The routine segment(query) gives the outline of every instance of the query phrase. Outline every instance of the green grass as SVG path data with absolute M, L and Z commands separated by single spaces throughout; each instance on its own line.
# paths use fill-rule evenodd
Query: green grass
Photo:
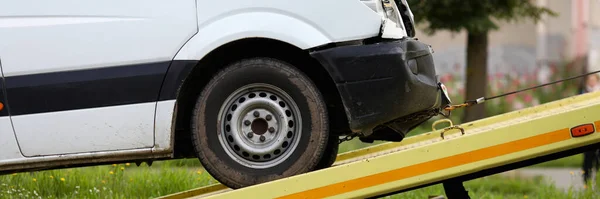
M 0 198 L 126 198 L 153 198 L 211 184 L 216 183 L 204 170 L 186 166 L 172 166 L 177 161 L 164 161 L 149 167 L 145 165 L 138 167 L 132 165 L 128 166 L 123 164 L 69 169 L 53 170 L 0 176 Z M 577 192 L 570 193 L 561 191 L 549 184 L 541 178 L 524 178 L 495 175 L 466 182 L 465 186 L 473 198 L 598 198 L 598 195 L 591 191 Z M 434 185 L 428 187 L 386 197 L 384 198 L 427 198 L 427 196 L 445 194 L 441 185 Z
M 572 198 L 585 199 L 600 198 L 600 192 L 585 188 L 583 191 L 575 191 L 571 189 L 564 191 L 557 188 L 551 184 L 543 176 L 526 178 L 512 175 L 492 175 L 463 183 L 471 198 L 490 199 L 494 199 L 501 198 L 505 199 L 518 198 L 561 199 Z M 445 195 L 442 185 L 439 184 L 408 192 L 385 197 L 383 198 L 405 198 L 407 199 L 428 198 L 428 196 Z M 596 176 L 596 184 L 600 183 L 600 176 Z
M 202 169 L 187 167 L 177 167 L 171 166 L 172 162 L 163 162 L 163 164 L 157 164 L 150 167 L 143 165 L 137 167 L 132 164 L 128 165 L 124 164 L 115 165 L 87 167 L 70 169 L 53 170 L 0 176 L 0 198 L 117 198 L 149 198 L 161 196 L 217 182 Z
M 511 178 L 498 175 L 494 175 L 466 182 L 464 185 L 467 190 L 471 198 L 478 198 L 482 199 L 487 198 L 493 199 L 498 198 L 542 198 L 546 199 L 555 198 L 572 198 L 576 195 L 581 195 L 581 193 L 577 194 L 573 193 L 569 194 L 561 191 L 555 187 L 547 183 L 541 178 L 533 178 L 529 179 L 523 178 Z M 432 186 L 416 190 L 387 197 L 385 198 L 415 198 L 426 198 L 429 196 L 445 194 L 441 184 Z

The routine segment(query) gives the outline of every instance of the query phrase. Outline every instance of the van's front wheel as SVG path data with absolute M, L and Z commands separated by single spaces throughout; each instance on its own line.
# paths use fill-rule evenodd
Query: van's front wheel
M 318 169 L 320 160 L 323 158 L 329 137 L 328 130 L 328 120 L 324 101 L 313 82 L 296 68 L 282 61 L 266 58 L 255 58 L 239 61 L 225 68 L 210 81 L 197 100 L 192 123 L 192 136 L 195 149 L 202 164 L 211 175 L 223 184 L 232 188 L 239 188 L 303 173 Z

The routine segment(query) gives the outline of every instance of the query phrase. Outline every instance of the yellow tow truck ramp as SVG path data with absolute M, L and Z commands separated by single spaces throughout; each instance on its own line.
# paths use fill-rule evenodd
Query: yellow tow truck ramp
M 435 130 L 428 133 L 410 137 L 401 142 L 383 144 L 344 153 L 339 155 L 335 164 L 329 168 L 236 190 L 232 190 L 219 184 L 174 194 L 163 197 L 168 199 L 183 198 L 270 198 L 285 199 L 308 198 L 363 198 L 378 197 L 401 192 L 435 184 L 443 183 L 448 198 L 467 198 L 461 182 L 579 153 L 592 148 L 600 141 L 600 103 L 600 91 L 576 96 L 541 105 L 443 129 Z

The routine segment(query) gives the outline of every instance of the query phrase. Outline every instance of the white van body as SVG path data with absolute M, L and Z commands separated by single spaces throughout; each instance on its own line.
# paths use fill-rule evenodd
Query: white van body
M 314 0 L 292 1 L 257 0 L 253 1 L 139 0 L 90 0 L 86 1 L 64 0 L 23 0 L 3 2 L 0 8 L 0 65 L 2 81 L 0 85 L 0 101 L 5 107 L 0 112 L 0 171 L 12 172 L 73 166 L 156 160 L 195 156 L 193 151 L 184 151 L 178 156 L 177 145 L 178 139 L 176 123 L 181 84 L 196 66 L 217 49 L 244 39 L 259 38 L 282 42 L 305 51 L 329 45 L 340 45 L 370 38 L 397 39 L 411 37 L 400 17 L 392 19 L 388 16 L 399 16 L 399 10 L 384 11 L 386 5 L 396 6 L 393 1 L 381 0 L 319 1 Z M 244 49 L 273 47 L 256 41 Z

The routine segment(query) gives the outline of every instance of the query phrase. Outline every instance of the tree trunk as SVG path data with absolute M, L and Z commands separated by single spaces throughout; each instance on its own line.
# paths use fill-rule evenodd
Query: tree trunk
M 487 84 L 487 71 L 488 49 L 488 32 L 482 33 L 468 33 L 467 46 L 467 55 L 466 78 L 465 86 L 466 88 L 466 100 L 474 100 L 478 98 L 486 96 Z M 482 103 L 465 109 L 465 113 L 462 122 L 468 122 L 486 117 L 485 107 Z

